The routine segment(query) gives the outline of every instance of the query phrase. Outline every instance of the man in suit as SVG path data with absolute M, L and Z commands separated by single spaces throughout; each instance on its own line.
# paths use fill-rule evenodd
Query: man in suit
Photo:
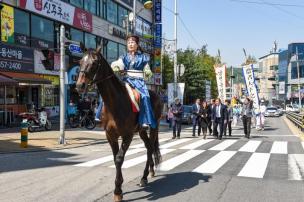
M 243 122 L 244 130 L 245 137 L 249 139 L 250 138 L 251 126 L 251 119 L 253 115 L 253 111 L 252 113 L 253 107 L 253 102 L 247 97 L 244 102 L 243 104 L 242 111 L 241 113 Z
M 182 121 L 183 109 L 183 107 L 179 99 L 177 98 L 176 97 L 175 102 L 172 107 L 173 119 L 173 135 L 172 139 L 175 139 L 177 137 L 178 140 L 180 137 Z
M 220 99 L 218 97 L 215 102 L 215 106 L 213 109 L 212 118 L 214 121 L 213 132 L 214 136 L 217 136 L 220 141 L 221 141 L 224 130 L 224 124 L 226 123 L 227 119 L 227 110 L 226 106 L 222 104 Z M 217 128 L 219 125 L 219 133 L 218 135 Z
M 215 106 L 215 101 L 213 98 L 210 102 L 210 104 L 208 106 L 208 110 L 207 117 L 208 125 L 209 135 L 213 134 L 212 133 L 212 124 L 214 120 L 212 120 L 212 113 L 213 109 Z
M 227 129 L 228 127 L 229 136 L 231 136 L 232 132 L 232 127 L 233 113 L 233 109 L 230 103 L 231 103 L 230 100 L 225 100 L 225 104 L 227 111 L 227 118 L 226 116 L 227 120 L 226 123 L 224 125 L 224 136 L 226 136 Z
M 192 106 L 192 115 L 193 115 L 192 119 L 193 129 L 193 133 L 192 135 L 194 138 L 196 130 L 196 126 L 198 126 L 198 136 L 200 136 L 201 129 L 200 118 L 200 99 L 196 99 L 195 103 Z

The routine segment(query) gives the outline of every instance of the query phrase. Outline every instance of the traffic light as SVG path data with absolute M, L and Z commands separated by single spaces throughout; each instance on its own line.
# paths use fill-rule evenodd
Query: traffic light
M 41 51 L 45 59 L 41 60 L 41 61 L 44 66 L 46 70 L 54 70 L 54 52 L 50 50 L 46 49 L 42 50 Z

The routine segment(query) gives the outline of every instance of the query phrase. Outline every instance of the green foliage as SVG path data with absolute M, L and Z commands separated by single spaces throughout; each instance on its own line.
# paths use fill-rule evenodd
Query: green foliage
M 178 50 L 178 65 L 182 63 L 185 67 L 185 72 L 183 76 L 178 77 L 178 81 L 186 83 L 185 92 L 185 103 L 191 103 L 194 99 L 198 98 L 205 99 L 205 81 L 207 80 L 211 81 L 211 96 L 216 98 L 217 92 L 216 80 L 215 76 L 214 67 L 216 61 L 216 57 L 210 56 L 207 52 L 207 46 L 205 45 L 200 49 L 196 50 L 189 48 L 185 50 Z M 163 63 L 164 67 L 163 72 L 163 78 L 164 88 L 167 88 L 167 83 L 173 82 L 173 61 L 170 61 L 168 56 L 164 54 L 163 59 Z

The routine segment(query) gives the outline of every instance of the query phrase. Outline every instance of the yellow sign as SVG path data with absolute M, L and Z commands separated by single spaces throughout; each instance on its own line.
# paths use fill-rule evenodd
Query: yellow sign
M 41 77 L 52 82 L 52 85 L 59 85 L 60 84 L 59 77 L 59 76 L 45 75 L 40 75 L 40 77 Z
M 14 8 L 6 5 L 2 5 L 3 7 L 3 9 L 1 11 L 1 41 L 9 43 L 14 43 Z

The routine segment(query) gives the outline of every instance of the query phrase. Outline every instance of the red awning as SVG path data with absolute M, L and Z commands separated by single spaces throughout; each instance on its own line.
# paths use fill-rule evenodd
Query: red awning
M 18 85 L 18 82 L 14 80 L 4 76 L 0 75 L 0 85 L 4 85 L 9 86 L 14 85 Z
M 25 73 L 7 72 L 1 72 L 0 75 L 2 75 L 19 82 L 20 83 L 37 84 L 49 84 L 53 83 L 51 81 L 40 77 L 39 75 L 30 73 Z

